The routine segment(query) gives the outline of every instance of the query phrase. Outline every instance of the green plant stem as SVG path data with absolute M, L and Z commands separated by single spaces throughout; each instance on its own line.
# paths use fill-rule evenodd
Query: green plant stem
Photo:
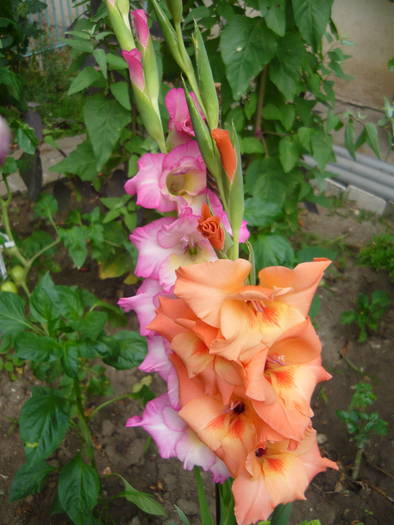
M 89 417 L 89 419 L 93 418 L 98 412 L 107 406 L 111 404 L 120 400 L 125 399 L 132 397 L 133 394 L 129 393 L 125 394 L 122 394 L 104 402 L 96 407 L 91 413 Z
M 262 120 L 264 101 L 265 92 L 267 75 L 268 71 L 268 66 L 265 66 L 259 77 L 259 81 L 258 96 L 255 117 L 255 121 L 254 132 L 261 140 L 265 149 L 266 157 L 269 157 L 269 153 L 268 146 L 262 131 Z
M 51 243 L 44 247 L 40 250 L 31 258 L 28 261 L 27 271 L 29 271 L 31 267 L 35 260 L 48 250 L 52 248 L 57 245 L 60 241 L 60 238 L 57 238 Z
M 28 265 L 27 260 L 21 253 L 15 242 L 11 228 L 9 219 L 8 210 L 9 205 L 10 201 L 10 197 L 6 199 L 8 200 L 0 199 L 1 203 L 1 209 L 2 221 L 5 231 L 5 232 L 8 237 L 10 241 L 14 242 L 15 246 L 14 253 L 15 256 L 26 269 Z M 7 189 L 8 191 L 8 184 Z
M 198 467 L 194 467 L 193 470 L 196 483 L 198 496 L 200 515 L 201 521 L 201 525 L 214 525 L 212 517 L 210 513 L 208 504 L 205 492 L 204 485 L 201 475 L 200 468 Z
M 359 476 L 359 474 L 362 458 L 364 447 L 362 444 L 357 450 L 353 469 L 352 474 L 352 480 L 357 480 Z
M 96 468 L 95 462 L 93 441 L 92 436 L 88 422 L 88 420 L 85 414 L 82 399 L 81 391 L 78 379 L 74 379 L 74 389 L 76 401 L 77 409 L 78 409 L 79 427 L 82 436 L 85 442 L 85 446 L 86 454 L 92 466 Z

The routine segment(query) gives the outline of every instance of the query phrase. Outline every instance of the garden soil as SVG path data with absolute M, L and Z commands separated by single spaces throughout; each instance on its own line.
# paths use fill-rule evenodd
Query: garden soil
M 339 470 L 320 474 L 312 482 L 306 494 L 307 500 L 294 503 L 290 525 L 295 525 L 304 520 L 320 519 L 322 525 L 389 525 L 394 523 L 394 436 L 376 437 L 367 447 L 357 483 L 351 480 L 351 468 L 357 451 L 336 411 L 347 407 L 352 395 L 351 385 L 363 380 L 370 381 L 377 396 L 373 409 L 392 426 L 394 405 L 394 312 L 392 308 L 382 319 L 379 332 L 363 343 L 357 343 L 357 331 L 352 327 L 340 325 L 340 312 L 353 307 L 359 292 L 370 293 L 377 289 L 389 291 L 394 298 L 394 287 L 389 282 L 387 276 L 358 265 L 355 258 L 360 247 L 385 228 L 382 222 L 347 205 L 332 212 L 319 207 L 319 213 L 303 212 L 301 216 L 303 235 L 329 245 L 340 254 L 318 290 L 322 306 L 315 323 L 324 346 L 323 355 L 324 366 L 334 377 L 316 389 L 312 404 L 315 415 L 312 422 L 317 430 L 322 453 L 337 462 Z M 101 507 L 103 520 L 109 525 L 167 525 L 180 523 L 174 511 L 174 503 L 185 512 L 193 525 L 199 524 L 198 509 L 193 473 L 184 471 L 177 459 L 163 460 L 142 429 L 125 429 L 125 419 L 140 412 L 140 407 L 133 401 L 123 400 L 102 410 L 93 424 L 98 469 L 102 474 L 120 473 L 137 488 L 150 493 L 163 503 L 168 512 L 167 518 L 157 518 L 146 515 L 124 499 L 112 499 L 109 507 Z M 26 367 L 18 373 L 17 380 L 11 381 L 5 372 L 0 377 L 0 437 L 1 443 L 0 466 L 0 525 L 64 525 L 72 523 L 63 515 L 50 515 L 50 508 L 55 495 L 55 482 L 50 480 L 43 492 L 11 504 L 7 499 L 13 474 L 23 461 L 23 447 L 18 435 L 17 420 L 21 406 L 29 397 L 32 385 L 38 384 Z M 130 294 L 132 290 L 119 279 L 99 280 L 93 266 L 83 273 L 70 269 L 53 277 L 57 283 L 83 286 L 104 299 L 115 303 L 119 297 Z M 108 369 L 115 394 L 127 393 L 143 375 L 137 371 L 119 371 Z M 51 465 L 58 466 L 75 453 L 79 441 L 71 433 L 57 453 L 51 458 Z M 107 475 L 103 480 L 104 494 L 110 498 L 123 490 L 120 481 Z M 22 200 L 17 205 L 20 234 L 28 228 L 29 206 Z M 164 390 L 159 378 L 154 378 L 153 387 L 159 393 Z M 208 486 L 212 508 L 214 488 L 209 481 Z

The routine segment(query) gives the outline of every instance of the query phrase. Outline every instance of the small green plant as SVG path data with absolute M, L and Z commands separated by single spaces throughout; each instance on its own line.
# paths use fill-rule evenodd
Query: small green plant
M 371 332 L 377 332 L 378 330 L 379 321 L 388 309 L 391 303 L 391 298 L 387 292 L 379 290 L 375 290 L 370 297 L 366 294 L 360 293 L 357 299 L 355 308 L 342 312 L 340 319 L 342 324 L 346 325 L 351 324 L 356 324 L 359 330 L 358 339 L 359 342 L 365 342 Z
M 367 443 L 372 439 L 373 435 L 386 435 L 388 423 L 381 418 L 377 412 L 371 412 L 367 409 L 373 404 L 376 399 L 376 395 L 372 392 L 372 387 L 369 383 L 359 382 L 351 388 L 355 391 L 347 410 L 337 410 L 338 417 L 344 421 L 348 432 L 351 436 L 351 440 L 355 442 L 357 449 L 352 475 L 353 481 L 358 478 L 363 451 Z
M 394 283 L 394 235 L 386 233 L 386 234 L 377 235 L 366 245 L 361 249 L 358 258 L 358 262 L 363 265 L 372 267 L 375 271 L 383 271 L 387 272 L 390 280 Z

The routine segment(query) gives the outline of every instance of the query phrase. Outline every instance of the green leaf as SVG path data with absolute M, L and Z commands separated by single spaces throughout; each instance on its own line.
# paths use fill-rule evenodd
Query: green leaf
M 49 456 L 60 445 L 68 429 L 70 421 L 69 408 L 69 403 L 57 390 L 46 387 L 34 387 L 31 397 L 22 407 L 19 423 L 20 427 L 20 435 L 25 445 L 25 451 L 30 464 L 38 462 Z
M 107 67 L 106 52 L 101 48 L 97 48 L 93 51 L 93 55 L 97 63 L 104 78 L 107 79 L 108 74 L 107 73 Z
M 19 127 L 16 134 L 16 140 L 20 148 L 24 151 L 30 155 L 34 155 L 37 140 L 35 138 L 34 132 L 32 129 L 30 132 L 27 126 Z M 33 132 L 33 137 L 32 135 Z
M 294 261 L 294 252 L 292 247 L 288 240 L 282 236 L 276 234 L 260 235 L 253 244 L 254 250 L 255 252 L 256 266 L 259 269 L 269 266 L 280 265 L 292 265 Z
M 345 126 L 344 139 L 345 137 L 345 145 L 348 151 L 354 160 L 356 160 L 355 151 L 354 140 L 355 142 L 354 135 L 354 121 L 349 119 Z
M 126 62 L 122 57 L 115 55 L 111 53 L 106 53 L 106 58 L 108 65 L 111 70 L 121 70 L 128 69 L 128 66 Z
M 271 4 L 267 11 L 265 15 L 265 20 L 268 27 L 274 32 L 278 35 L 282 37 L 285 35 L 286 27 L 286 7 L 285 0 L 274 0 Z
M 24 302 L 21 297 L 16 294 L 9 292 L 0 292 L 0 333 L 3 335 L 18 333 L 30 327 L 29 323 L 26 321 L 24 313 Z
M 89 238 L 89 232 L 88 228 L 84 226 L 80 227 L 75 225 L 74 227 L 67 229 L 59 229 L 59 235 L 62 241 L 65 245 L 72 260 L 76 268 L 81 268 L 88 254 L 86 243 Z
M 72 80 L 71 84 L 67 93 L 69 96 L 79 92 L 86 88 L 90 86 L 95 82 L 101 79 L 100 73 L 92 67 L 88 66 L 78 73 L 78 75 Z
M 93 518 L 91 512 L 97 503 L 100 489 L 100 481 L 97 471 L 92 467 L 84 462 L 78 454 L 74 459 L 64 466 L 61 471 L 59 476 L 58 495 L 61 506 L 76 525 L 87 525 Z
M 136 489 L 121 475 L 117 474 L 117 475 L 122 481 L 124 485 L 124 491 L 118 494 L 117 497 L 123 497 L 128 501 L 134 504 L 146 513 L 159 516 L 165 516 L 166 512 L 162 505 L 151 495 L 140 491 Z
M 303 87 L 300 81 L 300 74 L 307 58 L 307 54 L 302 39 L 298 33 L 290 32 L 279 40 L 276 56 L 272 61 L 269 68 L 269 78 L 288 101 L 292 101 L 297 93 L 299 93 Z
M 286 130 L 290 130 L 294 122 L 295 116 L 295 110 L 294 105 L 288 104 L 284 104 L 277 106 L 272 103 L 268 103 L 265 107 L 263 111 L 263 117 L 268 120 L 276 120 L 280 121 Z
M 299 159 L 299 153 L 297 145 L 292 136 L 286 136 L 281 139 L 279 143 L 279 158 L 285 172 L 288 173 L 294 168 L 297 163 Z
M 115 334 L 106 340 L 110 350 L 110 354 L 103 359 L 105 363 L 112 366 L 117 369 L 122 370 L 126 370 L 138 366 L 143 360 L 147 352 L 147 346 L 146 339 L 133 331 L 120 331 Z
M 30 309 L 32 315 L 34 319 L 40 322 L 45 323 L 49 322 L 59 317 L 59 309 L 58 311 L 59 297 L 56 288 L 48 272 L 39 281 L 29 299 Z
M 36 494 L 42 490 L 44 481 L 48 474 L 55 469 L 42 461 L 38 461 L 33 466 L 29 463 L 23 464 L 16 472 L 12 481 L 9 499 L 13 501 L 23 498 L 31 494 Z
M 83 338 L 87 338 L 93 340 L 97 339 L 102 332 L 109 316 L 104 312 L 94 310 L 89 312 L 80 320 L 79 325 L 76 329 L 80 333 Z
M 311 140 L 312 153 L 313 157 L 316 161 L 320 170 L 323 171 L 328 162 L 335 160 L 332 149 L 332 136 L 327 134 L 320 130 L 316 129 L 312 131 Z
M 117 101 L 108 99 L 101 95 L 97 94 L 89 97 L 85 103 L 83 110 L 83 116 L 96 160 L 96 166 L 99 171 L 108 160 L 120 136 L 122 129 L 130 122 L 131 118 L 130 113 L 123 108 Z
M 82 39 L 67 39 L 66 41 L 67 45 L 68 45 L 74 49 L 81 52 L 82 53 L 92 53 L 93 51 L 93 43 L 89 41 Z
M 112 94 L 122 107 L 129 111 L 131 110 L 131 106 L 129 92 L 128 84 L 123 81 L 111 83 L 110 90 Z
M 299 142 L 304 149 L 308 152 L 311 152 L 311 138 L 313 129 L 305 127 L 300 127 L 297 131 L 297 135 Z
M 249 121 L 254 114 L 256 110 L 257 104 L 257 97 L 256 93 L 251 93 L 248 97 L 246 101 L 245 100 L 244 108 L 245 116 Z
M 220 48 L 222 56 L 226 69 L 226 76 L 232 89 L 233 94 L 235 99 L 239 99 L 244 94 L 248 88 L 250 81 L 260 73 L 265 65 L 271 60 L 276 51 L 277 43 L 275 34 L 266 27 L 262 19 L 252 19 L 240 16 L 234 16 L 225 27 L 221 34 L 220 41 Z
M 25 331 L 17 336 L 15 343 L 16 354 L 19 358 L 36 362 L 51 361 L 56 360 L 58 353 L 58 342 L 54 338 Z
M 241 153 L 243 154 L 264 153 L 264 147 L 261 141 L 261 140 L 256 137 L 243 137 L 241 140 Z
M 366 140 L 368 144 L 371 148 L 377 157 L 380 158 L 381 156 L 378 135 L 376 125 L 371 122 L 367 122 L 364 127 L 364 128 L 366 132 Z
M 333 260 L 337 259 L 337 252 L 328 248 L 320 246 L 304 246 L 299 250 L 297 251 L 296 256 L 297 262 L 306 262 L 311 261 L 315 258 L 327 258 Z
M 33 208 L 36 216 L 43 218 L 53 217 L 56 213 L 58 209 L 58 204 L 56 199 L 53 195 L 49 194 L 41 194 L 38 199 L 34 204 Z
M 268 201 L 263 201 L 260 197 L 256 196 L 251 198 L 246 199 L 245 204 L 245 218 L 250 226 L 258 226 L 263 227 L 269 225 L 281 212 L 281 207 L 276 203 Z
M 331 9 L 333 0 L 292 0 L 293 11 L 296 24 L 303 38 L 316 50 L 320 48 L 322 38 L 330 19 L 331 13 Z
M 95 159 L 93 149 L 89 140 L 88 139 L 77 146 L 77 148 L 70 153 L 66 158 L 53 166 L 49 167 L 49 171 L 60 173 L 68 173 L 77 175 L 84 181 L 93 181 L 97 176 L 96 162 Z

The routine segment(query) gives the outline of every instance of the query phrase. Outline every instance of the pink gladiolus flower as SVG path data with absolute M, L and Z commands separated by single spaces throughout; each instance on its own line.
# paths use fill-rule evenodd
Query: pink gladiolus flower
M 0 165 L 3 163 L 9 152 L 11 145 L 11 133 L 7 123 L 5 119 L 0 116 Z
M 195 433 L 190 430 L 185 422 L 181 419 L 176 411 L 172 407 L 167 394 L 165 394 L 149 402 L 146 406 L 142 417 L 136 416 L 129 419 L 126 424 L 127 427 L 131 427 L 142 426 L 152 437 L 158 447 L 161 457 L 166 458 L 176 457 L 182 461 L 185 469 L 190 470 L 195 466 L 199 466 L 212 473 L 214 482 L 222 482 L 229 477 L 228 470 L 220 459 L 205 445 L 199 440 Z
M 169 126 L 169 141 L 172 146 L 176 146 L 185 143 L 195 136 L 188 108 L 184 91 L 182 88 L 173 88 L 166 93 L 165 104 L 170 118 L 168 126 Z M 205 118 L 193 92 L 189 94 L 199 109 L 202 117 Z
M 122 55 L 127 63 L 129 68 L 129 72 L 131 83 L 141 91 L 144 91 L 145 85 L 144 73 L 142 63 L 142 57 L 140 51 L 137 49 L 133 49 L 129 51 L 122 50 Z
M 211 261 L 217 259 L 216 254 L 210 243 L 197 229 L 199 217 L 192 214 L 191 208 L 185 208 L 178 219 L 167 217 L 154 221 L 144 226 L 135 229 L 130 238 L 139 251 L 135 274 L 140 277 L 157 279 L 166 292 L 170 291 L 176 279 L 175 271 L 178 267 L 204 261 Z
M 135 311 L 139 322 L 140 332 L 141 336 L 153 335 L 152 331 L 147 329 L 146 326 L 155 318 L 155 310 L 159 304 L 158 296 L 163 294 L 162 288 L 157 280 L 151 279 L 145 279 L 141 286 L 139 288 L 134 296 L 121 298 L 118 302 L 118 305 L 126 312 L 133 310 Z
M 205 199 L 206 185 L 206 168 L 200 153 L 198 145 L 194 140 L 176 147 L 169 154 L 145 154 L 138 161 L 139 170 L 135 176 L 126 182 L 125 191 L 131 195 L 137 194 L 137 204 L 146 208 L 155 209 L 161 212 L 171 211 L 176 209 L 180 211 L 188 205 L 192 208 L 195 214 L 200 214 L 201 206 Z
M 134 24 L 135 33 L 138 41 L 143 48 L 146 48 L 149 40 L 150 34 L 148 25 L 146 12 L 142 9 L 138 9 L 131 12 Z

